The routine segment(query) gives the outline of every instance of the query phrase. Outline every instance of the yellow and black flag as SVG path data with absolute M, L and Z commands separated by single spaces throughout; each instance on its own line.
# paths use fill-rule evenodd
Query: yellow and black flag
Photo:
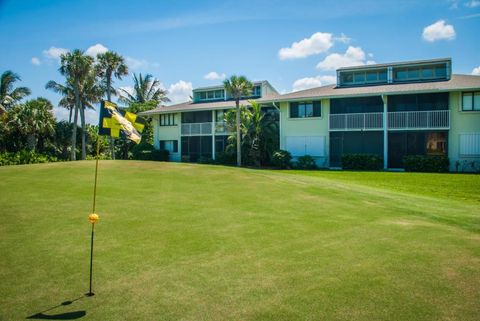
M 119 111 L 116 104 L 108 101 L 102 101 L 101 105 L 99 125 L 99 135 L 107 135 L 118 139 L 121 135 L 133 141 L 138 144 L 141 139 L 141 132 L 143 131 L 145 124 L 145 120 L 133 113 L 121 110 Z

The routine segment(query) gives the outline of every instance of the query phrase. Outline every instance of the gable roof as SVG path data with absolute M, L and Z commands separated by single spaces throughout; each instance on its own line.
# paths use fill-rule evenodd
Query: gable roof
M 385 84 L 373 86 L 349 87 L 338 87 L 335 85 L 328 85 L 309 89 L 276 96 L 277 97 L 266 97 L 257 100 L 260 102 L 268 102 L 291 101 L 306 99 L 337 98 L 361 96 L 386 95 L 393 95 L 417 93 L 445 92 L 459 90 L 480 90 L 480 76 L 466 75 L 452 75 L 451 79 L 447 81 L 408 83 Z
M 224 109 L 228 109 L 235 108 L 235 101 L 231 100 L 225 101 L 219 101 L 200 103 L 187 102 L 168 106 L 160 106 L 152 110 L 146 111 L 139 113 L 139 115 L 144 116 L 149 116 L 157 114 L 161 114 L 179 112 L 198 111 L 207 110 Z M 247 100 L 241 100 L 240 103 L 242 105 L 247 105 L 249 104 Z

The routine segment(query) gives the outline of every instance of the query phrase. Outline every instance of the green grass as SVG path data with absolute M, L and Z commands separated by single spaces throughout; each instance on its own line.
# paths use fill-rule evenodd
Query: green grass
M 480 302 L 480 175 L 390 173 L 266 171 L 202 165 L 127 161 L 101 161 L 100 166 L 97 206 L 101 219 L 96 228 L 94 268 L 94 297 L 80 299 L 67 306 L 60 306 L 44 314 L 56 314 L 75 311 L 87 311 L 82 320 L 423 320 L 478 320 Z M 19 320 L 81 296 L 88 290 L 90 226 L 87 217 L 90 210 L 94 162 L 77 162 L 5 167 L 0 168 L 0 320 Z

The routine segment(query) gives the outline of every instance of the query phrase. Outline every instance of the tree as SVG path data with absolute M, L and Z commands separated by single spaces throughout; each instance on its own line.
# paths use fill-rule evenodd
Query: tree
M 14 88 L 14 83 L 21 80 L 19 75 L 9 70 L 7 70 L 1 75 L 0 80 L 0 113 L 9 109 L 16 103 L 31 93 L 30 89 L 26 87 L 20 87 Z
M 20 137 L 15 137 L 18 141 L 21 137 L 26 137 L 26 147 L 30 150 L 35 151 L 39 137 L 44 138 L 53 134 L 55 127 L 55 119 L 53 115 L 53 106 L 50 101 L 44 98 L 39 98 L 27 101 L 25 104 L 16 105 L 9 113 L 8 127 L 15 130 L 19 133 Z
M 72 135 L 72 139 L 71 160 L 76 160 L 76 142 L 78 113 L 82 107 L 81 95 L 82 85 L 91 74 L 93 66 L 93 58 L 84 54 L 82 50 L 76 49 L 74 51 L 61 55 L 61 66 L 59 69 L 60 73 L 67 78 L 67 83 L 72 84 L 75 102 L 74 113 L 74 125 Z M 86 156 L 82 151 L 82 157 Z
M 248 80 L 245 76 L 238 76 L 234 75 L 224 81 L 224 86 L 228 94 L 235 100 L 236 108 L 236 140 L 237 148 L 237 166 L 241 166 L 241 135 L 240 122 L 241 124 L 240 115 L 240 98 L 250 95 L 251 91 L 253 88 L 253 83 Z
M 81 141 L 82 159 L 86 159 L 86 134 L 85 109 L 95 109 L 93 104 L 99 102 L 103 93 L 101 86 L 97 83 L 95 74 L 93 70 L 90 70 L 88 74 L 82 81 L 79 88 L 81 106 L 79 110 L 82 132 Z M 63 98 L 60 100 L 59 105 L 70 110 L 69 123 L 71 122 L 72 111 L 75 107 L 75 92 L 74 87 L 71 81 L 68 79 L 65 85 L 60 84 L 54 81 L 50 81 L 46 84 L 46 88 L 63 95 Z
M 151 74 L 147 74 L 144 78 L 141 73 L 137 76 L 136 74 L 133 75 L 134 81 L 134 85 L 132 93 L 121 87 L 119 91 L 120 96 L 119 100 L 129 105 L 133 103 L 145 103 L 153 101 L 158 104 L 164 102 L 169 102 L 170 100 L 167 96 L 167 91 L 161 87 L 159 80 L 155 79 Z
M 102 87 L 108 101 L 111 101 L 111 94 L 116 95 L 116 92 L 112 85 L 113 85 L 113 76 L 121 80 L 123 76 L 128 75 L 128 68 L 124 61 L 123 57 L 116 53 L 111 51 L 106 52 L 97 55 L 97 63 L 95 67 L 96 72 L 99 77 L 102 78 Z M 112 158 L 115 159 L 114 139 L 111 137 L 111 150 Z

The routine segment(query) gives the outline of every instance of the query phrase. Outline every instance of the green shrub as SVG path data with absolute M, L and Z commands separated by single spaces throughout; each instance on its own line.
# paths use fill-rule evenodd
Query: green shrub
M 154 150 L 155 150 L 154 146 L 145 142 L 141 142 L 140 144 L 136 145 L 132 148 L 132 155 L 133 159 L 143 160 L 147 160 L 144 158 L 148 158 L 152 156 L 147 154 L 149 154 Z
M 31 164 L 53 162 L 57 162 L 58 160 L 56 157 L 37 153 L 33 151 L 23 150 L 15 153 L 4 152 L 6 153 L 0 153 L 0 166 L 13 165 Z
M 341 160 L 342 164 L 342 168 L 346 170 L 379 170 L 383 168 L 383 158 L 380 156 L 372 154 L 343 154 Z
M 448 157 L 444 156 L 422 155 L 411 155 L 403 157 L 403 162 L 405 171 L 412 172 L 448 172 L 450 163 Z
M 272 158 L 272 165 L 275 167 L 282 169 L 287 169 L 291 167 L 291 163 L 292 157 L 290 153 L 290 152 L 283 150 L 278 150 L 273 153 Z
M 169 151 L 167 150 L 153 150 L 152 152 L 151 150 L 152 160 L 157 161 L 169 161 Z
M 309 155 L 304 155 L 306 156 L 302 156 L 298 157 L 298 159 L 295 165 L 296 168 L 299 169 L 309 170 L 316 169 L 317 167 L 315 160 L 313 157 Z
M 226 152 L 218 152 L 216 155 L 215 163 L 223 165 L 235 165 L 236 161 L 236 154 L 232 152 L 224 151 Z
M 210 157 L 202 156 L 198 158 L 197 163 L 202 164 L 213 164 L 214 162 L 214 160 Z

